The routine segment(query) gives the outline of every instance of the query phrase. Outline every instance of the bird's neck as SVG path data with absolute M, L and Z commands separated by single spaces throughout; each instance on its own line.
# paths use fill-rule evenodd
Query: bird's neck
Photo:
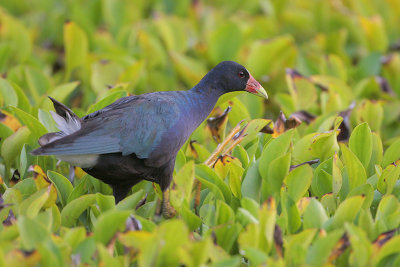
M 191 90 L 187 91 L 188 107 L 190 109 L 190 113 L 191 119 L 195 127 L 196 127 L 202 123 L 205 120 L 212 110 L 217 102 L 220 96 L 226 93 L 221 90 L 212 86 L 205 86 L 201 82 L 193 88 Z

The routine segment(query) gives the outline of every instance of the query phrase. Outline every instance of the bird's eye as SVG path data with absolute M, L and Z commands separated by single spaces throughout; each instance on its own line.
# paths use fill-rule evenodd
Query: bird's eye
M 238 74 L 238 75 L 240 78 L 244 78 L 245 76 L 245 75 L 244 71 L 240 71 Z

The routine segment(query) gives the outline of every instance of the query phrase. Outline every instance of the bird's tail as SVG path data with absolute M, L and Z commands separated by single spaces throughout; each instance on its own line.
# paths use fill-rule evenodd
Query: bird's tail
M 38 142 L 41 147 L 37 149 L 32 151 L 31 154 L 35 155 L 39 155 L 45 153 L 45 149 L 42 147 L 73 133 L 77 131 L 81 128 L 81 119 L 70 109 L 66 106 L 60 102 L 49 96 L 50 99 L 53 103 L 56 112 L 50 111 L 50 112 L 60 131 L 58 132 L 47 133 L 39 138 Z

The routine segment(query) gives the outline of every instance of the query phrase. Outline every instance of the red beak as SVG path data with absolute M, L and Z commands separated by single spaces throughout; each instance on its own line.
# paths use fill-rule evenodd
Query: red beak
M 265 90 L 260 84 L 258 81 L 253 78 L 251 73 L 247 83 L 245 90 L 253 94 L 261 96 L 267 99 L 268 99 L 268 96 Z

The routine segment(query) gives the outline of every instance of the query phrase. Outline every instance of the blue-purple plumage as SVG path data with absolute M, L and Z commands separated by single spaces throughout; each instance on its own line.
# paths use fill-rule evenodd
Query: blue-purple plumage
M 258 84 L 251 76 L 244 67 L 234 62 L 222 62 L 207 74 L 195 87 L 188 91 L 179 91 L 157 92 L 123 98 L 104 108 L 79 119 L 64 105 L 52 99 L 57 114 L 63 118 L 63 127 L 70 125 L 74 127 L 80 127 L 75 132 L 67 134 L 63 131 L 47 134 L 39 140 L 41 147 L 33 151 L 33 155 L 53 155 L 77 165 L 82 161 L 86 161 L 82 167 L 85 171 L 111 185 L 117 201 L 121 200 L 129 190 L 131 186 L 143 179 L 154 181 L 160 184 L 162 191 L 166 189 L 171 181 L 176 154 L 191 134 L 209 114 L 222 94 L 232 91 L 246 90 L 250 89 L 249 82 Z M 82 160 L 87 155 L 88 160 Z M 55 116 L 56 121 L 61 119 Z

